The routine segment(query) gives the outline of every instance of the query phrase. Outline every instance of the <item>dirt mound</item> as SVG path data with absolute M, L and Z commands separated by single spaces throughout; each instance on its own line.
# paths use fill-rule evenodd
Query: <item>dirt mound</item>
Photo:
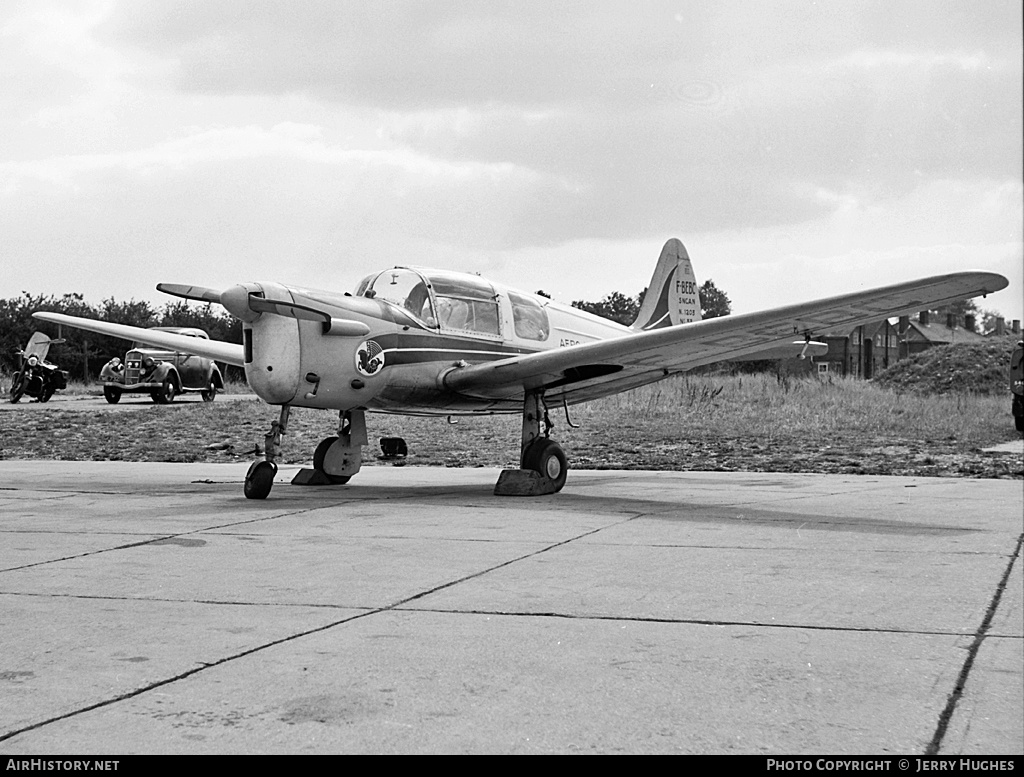
M 979 344 L 963 344 L 939 345 L 900 361 L 875 377 L 874 382 L 880 385 L 902 391 L 908 390 L 934 394 L 961 392 L 973 392 L 983 394 L 1009 393 L 1009 360 L 1017 339 L 1008 338 L 992 338 L 987 342 Z

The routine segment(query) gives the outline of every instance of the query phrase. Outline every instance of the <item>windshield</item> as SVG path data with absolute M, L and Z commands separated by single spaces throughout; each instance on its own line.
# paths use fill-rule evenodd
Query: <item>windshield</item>
M 34 332 L 24 350 L 25 359 L 35 354 L 40 361 L 45 361 L 51 344 L 51 340 L 46 334 L 39 332 Z
M 403 268 L 396 268 L 379 274 L 364 291 L 364 296 L 384 300 L 402 308 L 431 328 L 436 328 L 437 323 L 426 281 L 418 272 Z

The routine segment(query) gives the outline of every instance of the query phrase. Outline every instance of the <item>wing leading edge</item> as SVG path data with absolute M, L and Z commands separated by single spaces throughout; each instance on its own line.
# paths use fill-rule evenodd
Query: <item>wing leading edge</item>
M 1005 289 L 1009 282 L 998 274 L 974 271 L 942 275 L 755 313 L 728 316 L 638 333 L 603 341 L 550 350 L 452 370 L 443 378 L 447 387 L 462 394 L 497 399 L 514 397 L 525 389 L 536 390 L 542 388 L 569 401 L 585 401 L 647 383 L 665 375 L 724 360 L 735 359 L 792 344 L 795 338 L 813 337 L 829 330 L 856 326 Z
M 243 346 L 241 345 L 136 327 L 70 316 L 58 313 L 38 312 L 33 314 L 33 318 L 107 335 L 205 357 L 237 366 L 243 366 Z

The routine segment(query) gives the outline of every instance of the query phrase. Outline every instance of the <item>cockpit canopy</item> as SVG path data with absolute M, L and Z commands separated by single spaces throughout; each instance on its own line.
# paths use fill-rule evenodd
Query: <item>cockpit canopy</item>
M 357 291 L 358 295 L 384 300 L 402 308 L 429 328 L 454 330 L 492 337 L 501 337 L 500 315 L 497 295 L 493 287 L 481 278 L 433 271 L 428 275 L 416 270 L 405 268 L 394 268 L 364 280 Z
M 366 278 L 359 285 L 355 295 L 383 300 L 401 308 L 428 328 L 459 332 L 494 338 L 502 337 L 502 317 L 499 295 L 490 283 L 476 276 L 438 271 L 397 267 Z M 509 292 L 515 335 L 520 338 L 538 341 L 546 340 L 550 331 L 546 311 L 536 300 L 526 295 Z

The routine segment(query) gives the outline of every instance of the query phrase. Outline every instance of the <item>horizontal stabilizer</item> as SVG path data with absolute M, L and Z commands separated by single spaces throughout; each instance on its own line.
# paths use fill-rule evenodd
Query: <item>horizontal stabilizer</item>
M 221 292 L 205 287 L 180 284 L 175 284 L 159 283 L 156 287 L 158 291 L 174 296 L 197 301 L 213 303 L 220 303 L 221 299 Z

